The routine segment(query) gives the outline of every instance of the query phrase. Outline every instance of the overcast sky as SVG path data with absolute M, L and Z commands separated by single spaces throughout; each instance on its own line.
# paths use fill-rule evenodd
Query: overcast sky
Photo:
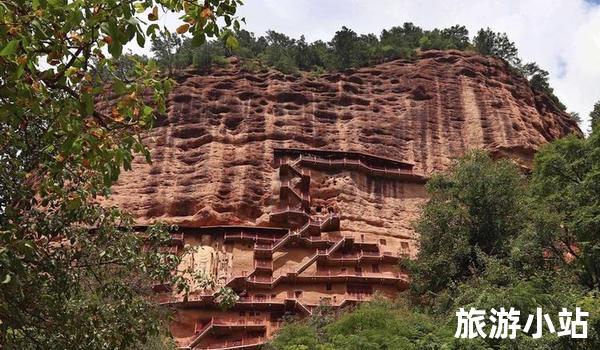
M 375 0 L 363 1 L 355 0 L 244 0 L 245 4 L 239 9 L 239 15 L 246 18 L 246 29 L 262 36 L 268 28 L 296 38 L 303 34 L 308 41 L 320 39 L 327 41 L 344 25 L 361 34 L 372 33 L 380 34 L 381 30 L 407 22 L 411 22 L 426 29 L 447 27 L 456 24 L 466 25 L 472 37 L 480 27 L 489 27 L 496 31 L 505 32 L 515 42 L 524 61 L 534 61 L 550 72 L 550 82 L 557 95 L 570 111 L 578 112 L 584 121 L 581 129 L 588 130 L 588 116 L 595 102 L 600 100 L 600 0 Z M 172 29 L 176 27 L 176 16 L 163 16 L 161 22 Z

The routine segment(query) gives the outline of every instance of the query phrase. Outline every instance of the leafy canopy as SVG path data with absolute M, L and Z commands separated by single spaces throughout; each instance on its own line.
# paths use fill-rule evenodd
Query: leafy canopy
M 445 288 L 448 284 L 466 279 L 481 272 L 485 264 L 484 256 L 505 257 L 510 253 L 510 240 L 519 234 L 524 225 L 524 183 L 516 167 L 507 160 L 493 161 L 486 153 L 476 152 L 467 155 L 457 163 L 448 174 L 439 174 L 432 177 L 426 185 L 430 198 L 415 226 L 416 230 L 422 237 L 417 265 L 412 274 L 413 287 L 420 292 L 437 292 Z
M 597 130 L 599 125 L 600 125 L 600 101 L 599 101 L 594 104 L 594 106 L 592 111 L 590 114 L 591 127 L 592 131 L 593 131 Z
M 465 26 L 455 25 L 447 28 L 427 30 L 410 23 L 383 30 L 380 35 L 370 34 L 359 35 L 351 29 L 344 26 L 327 42 L 320 40 L 308 43 L 303 35 L 298 39 L 291 38 L 284 34 L 269 30 L 265 36 L 257 36 L 245 30 L 237 30 L 235 35 L 238 39 L 235 46 L 228 45 L 227 39 L 218 39 L 198 49 L 186 44 L 186 39 L 172 51 L 168 40 L 153 46 L 153 51 L 162 66 L 171 71 L 173 67 L 181 69 L 192 65 L 204 71 L 214 65 L 225 65 L 224 57 L 235 55 L 243 60 L 243 67 L 252 71 L 262 71 L 270 67 L 287 74 L 297 74 L 302 71 L 320 74 L 324 72 L 372 65 L 394 59 L 414 59 L 417 51 L 457 49 L 464 51 L 475 51 L 485 55 L 498 57 L 508 62 L 515 72 L 527 78 L 530 82 L 533 89 L 547 95 L 555 106 L 564 111 L 566 108 L 553 93 L 548 81 L 548 72 L 542 69 L 535 63 L 523 64 L 518 54 L 518 49 L 505 33 L 494 32 L 490 28 L 482 29 L 471 39 Z
M 220 37 L 230 42 L 232 30 L 240 28 L 235 13 L 240 0 L 211 0 L 200 3 L 185 1 L 142 1 L 94 0 L 87 1 L 41 0 L 37 1 L 3 1 L 0 5 L 0 214 L 0 344 L 7 349 L 115 349 L 140 348 L 149 339 L 156 339 L 164 315 L 147 297 L 152 282 L 176 279 L 172 271 L 178 264 L 178 256 L 158 252 L 160 247 L 170 241 L 167 227 L 153 226 L 142 236 L 132 230 L 132 219 L 117 209 L 98 206 L 96 197 L 109 195 L 110 186 L 117 178 L 122 168 L 130 169 L 135 152 L 149 159 L 149 155 L 139 134 L 152 126 L 154 116 L 165 111 L 165 97 L 173 83 L 161 73 L 156 63 L 131 56 L 120 61 L 123 46 L 134 40 L 141 45 L 158 33 L 159 7 L 166 11 L 181 11 L 182 25 L 177 32 L 191 34 L 193 44 L 201 44 L 208 37 Z M 224 20 L 225 27 L 218 25 L 219 18 Z M 126 70 L 118 65 L 125 62 Z

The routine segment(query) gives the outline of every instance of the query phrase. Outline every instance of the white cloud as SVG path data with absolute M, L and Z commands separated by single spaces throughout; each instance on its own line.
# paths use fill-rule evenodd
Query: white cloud
M 367 1 L 349 0 L 247 0 L 238 13 L 247 20 L 246 29 L 261 35 L 269 28 L 297 38 L 304 33 L 307 40 L 328 40 L 344 25 L 360 33 L 379 33 L 384 29 L 407 22 L 412 22 L 425 28 L 443 27 L 459 24 L 465 25 L 473 36 L 479 28 L 489 27 L 496 31 L 506 32 L 517 45 L 524 60 L 538 62 L 540 66 L 550 72 L 550 81 L 556 93 L 571 111 L 579 112 L 585 120 L 583 130 L 588 128 L 587 118 L 595 101 L 600 100 L 600 7 L 583 0 L 465 0 L 457 1 L 435 0 L 373 0 Z M 171 15 L 162 22 L 173 29 L 176 24 L 176 16 Z

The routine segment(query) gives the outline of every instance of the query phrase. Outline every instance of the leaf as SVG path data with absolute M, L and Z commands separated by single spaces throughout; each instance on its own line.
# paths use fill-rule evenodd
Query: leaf
M 19 65 L 19 67 L 18 67 L 16 72 L 15 75 L 17 79 L 21 78 L 22 74 L 23 75 L 25 68 L 25 66 L 23 65 Z
M 140 47 L 144 47 L 145 43 L 145 39 L 144 35 L 140 32 L 138 31 L 136 35 L 136 39 L 137 43 Z
M 157 24 L 152 24 L 147 28 L 146 33 L 146 35 L 154 35 L 154 33 L 158 28 L 159 30 L 159 25 Z
M 11 55 L 15 53 L 19 44 L 20 40 L 14 39 L 15 40 L 11 40 L 0 52 L 0 56 L 4 57 L 5 56 Z
M 116 58 L 117 58 L 121 55 L 122 51 L 123 45 L 119 43 L 114 43 L 116 44 L 110 45 L 108 46 L 108 50 L 111 55 Z
M 176 32 L 179 34 L 183 34 L 189 30 L 190 26 L 190 25 L 186 23 L 180 26 L 176 29 Z
M 204 18 L 208 18 L 212 16 L 213 14 L 212 10 L 208 7 L 204 7 L 206 8 L 203 8 L 200 14 L 201 17 Z
M 150 106 L 144 106 L 142 113 L 145 116 L 150 116 L 152 114 L 153 110 Z
M 149 15 L 148 13 L 148 18 L 150 21 L 154 21 L 158 20 L 158 7 L 156 6 L 155 5 L 151 13 Z
M 0 284 L 6 284 L 10 282 L 11 280 L 11 275 L 9 274 L 7 274 L 3 280 L 4 281 L 0 282 Z
M 146 8 L 142 2 L 137 2 L 139 3 L 134 3 L 134 7 L 136 11 L 136 13 L 140 13 L 144 12 Z

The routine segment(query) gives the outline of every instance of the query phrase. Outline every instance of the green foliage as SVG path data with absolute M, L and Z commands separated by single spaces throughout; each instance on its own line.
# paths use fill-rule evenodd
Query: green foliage
M 553 104 L 563 111 L 566 111 L 566 106 L 560 102 L 557 96 L 554 95 L 554 91 L 551 87 L 548 81 L 549 73 L 541 68 L 535 63 L 528 63 L 522 66 L 516 66 L 526 78 L 528 78 L 531 86 L 534 90 L 545 93 L 551 100 Z
M 151 38 L 151 51 L 153 52 L 155 60 L 162 66 L 167 67 L 169 76 L 170 74 L 171 76 L 175 68 L 179 68 L 178 61 L 182 61 L 187 50 L 181 50 L 182 42 L 181 36 L 168 32 L 163 32 Z M 180 53 L 177 56 L 176 53 Z
M 234 290 L 228 287 L 222 287 L 215 293 L 217 305 L 223 310 L 227 310 L 233 307 L 239 299 L 239 297 Z
M 266 36 L 257 37 L 253 34 L 244 30 L 235 31 L 235 35 L 239 44 L 237 48 L 223 50 L 226 45 L 222 37 L 198 49 L 185 45 L 186 39 L 176 55 L 172 60 L 182 64 L 177 68 L 182 68 L 192 63 L 187 57 L 194 57 L 194 65 L 201 68 L 209 68 L 213 63 L 213 57 L 235 55 L 245 60 L 260 60 L 264 65 L 278 70 L 286 74 L 296 74 L 302 71 L 322 72 L 370 65 L 392 59 L 402 58 L 409 59 L 414 58 L 417 49 L 427 50 L 432 49 L 455 49 L 464 50 L 471 47 L 467 29 L 463 26 L 456 25 L 442 30 L 425 31 L 411 23 L 406 23 L 401 27 L 394 27 L 389 30 L 384 30 L 379 37 L 373 34 L 361 35 L 346 27 L 336 32 L 330 42 L 316 41 L 309 44 L 302 35 L 299 40 L 291 38 L 284 34 L 273 31 L 267 31 Z M 166 45 L 158 45 L 156 53 L 157 57 L 163 57 Z M 165 69 L 169 68 L 166 60 L 159 60 Z
M 225 59 L 226 49 L 223 43 L 219 41 L 210 41 L 198 48 L 194 48 L 190 45 L 186 45 L 185 50 L 178 52 L 178 62 L 182 62 L 180 69 L 192 63 L 194 67 L 201 70 L 206 70 L 210 68 L 214 65 L 221 66 L 225 66 L 227 63 Z M 190 42 L 189 38 L 188 40 L 184 40 L 184 45 Z
M 176 1 L 61 1 L 3 2 L 0 8 L 0 78 L 0 219 L 0 343 L 3 349 L 119 349 L 138 348 L 157 335 L 163 326 L 160 322 L 166 315 L 148 299 L 152 282 L 179 282 L 170 272 L 178 265 L 179 257 L 158 252 L 170 239 L 167 226 L 153 226 L 143 235 L 133 231 L 133 219 L 117 209 L 98 205 L 97 196 L 108 196 L 112 185 L 123 169 L 130 170 L 134 153 L 151 160 L 139 136 L 153 124 L 154 114 L 165 111 L 165 97 L 174 83 L 161 74 L 155 61 L 122 53 L 123 46 L 135 39 L 142 46 L 148 37 L 154 38 L 159 25 L 152 23 L 146 31 L 142 30 L 143 21 L 158 21 L 158 5 L 169 11 L 180 11 L 193 39 L 221 35 L 222 31 L 216 22 L 221 18 L 236 28 L 235 11 L 240 2 L 236 0 L 210 1 L 203 5 Z M 102 101 L 108 84 L 111 89 L 111 101 Z M 146 18 L 139 17 L 145 10 L 151 11 Z M 151 98 L 145 98 L 145 91 L 153 91 Z M 105 57 L 105 48 L 112 57 Z
M 591 130 L 593 131 L 597 130 L 599 125 L 600 125 L 600 101 L 599 101 L 594 104 L 594 105 L 593 109 L 589 116 L 590 116 Z
M 440 349 L 443 343 L 453 343 L 452 337 L 453 333 L 452 325 L 446 325 L 439 327 L 437 320 L 428 315 L 409 310 L 405 305 L 382 300 L 376 300 L 360 306 L 355 310 L 335 318 L 321 329 L 311 320 L 287 324 L 277 335 L 268 348 L 276 350 L 298 350 L 302 349 L 331 350 L 396 349 L 400 350 L 417 349 Z
M 450 283 L 457 282 L 481 272 L 485 265 L 484 256 L 506 257 L 509 253 L 509 240 L 523 228 L 523 215 L 525 211 L 523 198 L 524 188 L 521 177 L 515 167 L 507 161 L 494 161 L 485 153 L 476 152 L 468 155 L 455 165 L 448 174 L 434 176 L 427 184 L 427 189 L 431 198 L 416 225 L 416 230 L 421 236 L 421 245 L 418 262 L 413 271 L 413 288 L 421 292 L 437 292 L 443 289 Z
M 424 34 L 419 41 L 420 48 L 424 50 L 429 50 L 433 49 L 438 50 L 444 50 L 453 49 L 464 50 L 470 47 L 470 44 L 468 30 L 463 26 L 456 25 L 442 30 L 435 29 Z
M 388 30 L 383 30 L 380 39 L 383 45 L 401 48 L 403 47 L 410 48 L 415 48 L 419 47 L 419 42 L 422 37 L 424 32 L 422 28 L 416 26 L 412 23 L 404 23 L 402 27 L 393 27 Z
M 260 60 L 265 67 L 273 68 L 287 74 L 298 74 L 302 72 L 311 72 L 317 75 L 321 72 L 346 69 L 371 65 L 394 59 L 414 59 L 417 51 L 438 50 L 475 50 L 484 55 L 496 56 L 507 61 L 516 73 L 526 76 L 535 90 L 546 94 L 557 107 L 564 111 L 566 107 L 558 100 L 548 82 L 548 73 L 533 63 L 522 65 L 515 44 L 509 40 L 505 33 L 497 33 L 488 28 L 480 30 L 471 42 L 468 31 L 465 26 L 457 25 L 442 29 L 425 30 L 411 23 L 406 23 L 384 31 L 379 36 L 372 34 L 360 35 L 343 25 L 328 43 L 320 40 L 310 43 L 302 36 L 298 39 L 291 38 L 284 34 L 269 30 L 265 36 L 256 37 L 253 33 L 243 30 L 238 30 L 233 34 L 219 38 L 198 49 L 186 44 L 185 38 L 175 54 L 171 58 L 168 42 L 154 46 L 156 55 L 165 70 L 171 71 L 171 67 L 184 68 L 191 64 L 203 70 L 207 69 L 214 65 L 216 60 L 233 55 L 240 57 L 244 61 Z M 231 49 L 226 39 L 233 37 L 237 38 L 237 46 Z M 258 67 L 250 67 L 254 71 Z M 166 55 L 169 59 L 163 59 Z
M 518 50 L 513 42 L 510 41 L 506 33 L 498 33 L 494 32 L 489 28 L 486 29 L 480 29 L 474 38 L 473 41 L 474 46 L 479 53 L 486 55 L 496 56 L 505 60 L 514 66 L 517 66 L 522 62 L 518 56 Z
M 265 66 L 262 62 L 262 61 L 254 59 L 247 59 L 242 62 L 241 67 L 244 70 L 254 73 L 267 72 L 269 68 Z
M 543 148 L 536 157 L 536 164 L 532 179 L 532 185 L 535 197 L 538 201 L 546 203 L 548 212 L 560 219 L 561 227 L 552 238 L 561 245 L 557 249 L 563 254 L 570 254 L 577 257 L 573 265 L 578 266 L 578 272 L 584 284 L 591 288 L 600 288 L 600 204 L 600 138 L 600 133 L 594 132 L 588 139 L 582 139 L 574 136 L 566 137 Z

